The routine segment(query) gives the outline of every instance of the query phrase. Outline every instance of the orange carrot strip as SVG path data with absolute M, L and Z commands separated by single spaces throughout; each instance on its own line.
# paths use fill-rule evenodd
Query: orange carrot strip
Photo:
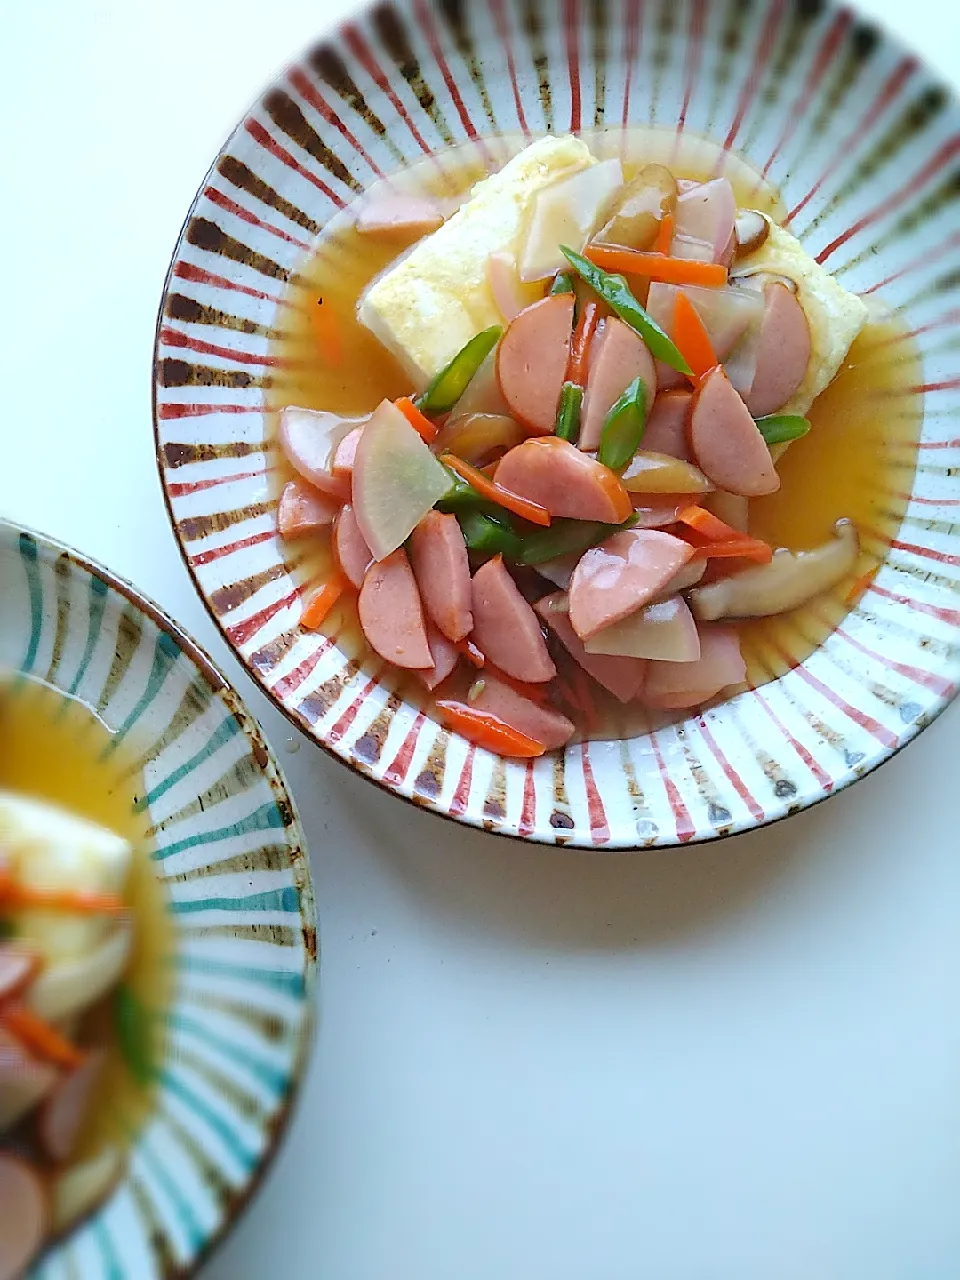
M 440 460 L 470 484 L 484 497 L 537 525 L 549 526 L 551 522 L 550 514 L 545 507 L 516 493 L 498 484 L 495 479 L 490 479 L 474 467 L 449 452 L 444 452 Z
M 455 648 L 476 668 L 483 668 L 485 664 L 485 656 L 481 651 L 469 638 L 465 638 L 455 644 Z
M 698 548 L 698 554 L 709 559 L 738 557 L 759 563 L 768 563 L 772 560 L 773 552 L 769 544 L 746 535 L 741 535 L 731 540 L 708 542 Z
M 699 315 L 686 294 L 677 292 L 674 309 L 674 329 L 673 338 L 676 345 L 692 370 L 691 381 L 695 384 L 719 363 L 706 329 Z
M 726 523 L 705 508 L 695 505 L 691 505 L 678 512 L 677 520 L 700 534 L 709 541 L 722 541 L 740 538 L 745 535 Z
M 329 365 L 339 365 L 343 361 L 343 345 L 339 325 L 330 303 L 319 297 L 315 306 L 311 306 L 310 311 L 311 320 L 323 354 Z
M 344 580 L 338 577 L 334 577 L 319 587 L 305 607 L 301 616 L 300 625 L 310 631 L 319 628 L 343 593 L 344 589 Z
M 851 586 L 845 597 L 844 602 L 848 607 L 854 605 L 869 588 L 877 574 L 878 569 L 874 568 L 858 577 Z
M 56 1029 L 27 1007 L 19 1003 L 9 1003 L 0 1010 L 0 1022 L 27 1050 L 36 1055 L 70 1071 L 83 1063 L 83 1054 Z
M 659 253 L 592 245 L 584 249 L 585 256 L 597 266 L 610 272 L 641 276 L 668 283 L 701 285 L 707 287 L 721 287 L 726 284 L 728 276 L 727 270 L 723 265 L 665 256 Z
M 668 256 L 672 245 L 675 225 L 675 220 L 673 214 L 667 213 L 661 219 L 653 249 L 657 253 Z
M 429 444 L 433 441 L 438 432 L 438 428 L 414 403 L 410 397 L 404 396 L 395 401 L 396 406 L 424 441 Z
M 123 899 L 117 895 L 105 893 L 91 893 L 78 891 L 47 889 L 21 885 L 8 878 L 0 878 L 0 909 L 32 907 L 82 914 L 122 915 L 127 909 Z
M 577 324 L 572 338 L 566 376 L 566 381 L 581 387 L 585 387 L 588 368 L 589 351 L 598 326 L 601 313 L 600 304 L 595 300 L 588 300 L 582 306 Z
M 546 749 L 544 744 L 518 731 L 496 716 L 475 709 L 461 702 L 442 699 L 435 703 L 446 723 L 468 740 L 500 755 L 524 758 L 540 757 Z

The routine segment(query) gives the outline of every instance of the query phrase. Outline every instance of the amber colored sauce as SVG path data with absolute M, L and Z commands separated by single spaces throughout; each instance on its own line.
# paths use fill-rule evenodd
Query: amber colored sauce
M 805 659 L 839 623 L 880 563 L 901 522 L 911 487 L 921 418 L 921 398 L 909 389 L 922 381 L 916 347 L 894 320 L 869 323 L 851 348 L 844 366 L 810 411 L 810 435 L 792 445 L 778 464 L 782 485 L 777 495 L 751 503 L 751 532 L 775 545 L 798 549 L 815 546 L 830 536 L 837 519 L 852 518 L 861 532 L 861 554 L 856 573 L 834 591 L 792 614 L 740 623 L 749 682 L 759 686 Z M 393 357 L 356 319 L 357 302 L 369 283 L 414 241 L 400 237 L 380 239 L 357 233 L 349 209 L 330 222 L 290 286 L 274 352 L 281 362 L 269 398 L 275 412 L 289 403 L 352 414 L 370 411 L 382 398 L 410 393 L 410 381 Z M 597 157 L 621 153 L 627 178 L 644 161 L 666 163 L 678 177 L 703 180 L 713 174 L 718 151 L 714 144 L 687 134 L 678 153 L 673 130 L 603 130 L 584 137 Z M 473 144 L 425 161 L 387 180 L 405 189 L 451 194 L 463 191 L 518 150 L 523 140 L 510 137 L 486 141 L 497 158 L 493 166 Z M 725 169 L 740 203 L 782 217 L 785 210 L 777 192 L 743 161 L 728 156 Z M 648 717 L 642 709 L 624 708 L 601 690 L 595 690 L 600 721 L 585 736 L 616 737 L 644 730 Z M 326 627 L 352 656 L 365 648 L 350 600 L 332 613 Z M 295 544 L 291 562 L 302 580 L 322 579 L 330 564 L 329 547 Z M 313 316 L 319 297 L 333 314 L 341 338 L 342 359 L 329 362 Z M 419 685 L 397 672 L 396 682 L 411 701 L 423 705 L 427 700 Z M 468 683 L 472 676 L 464 671 L 454 682 Z
M 134 942 L 130 961 L 123 980 L 141 1007 L 151 1014 L 151 1044 L 142 1047 L 145 1062 L 157 1063 L 161 1058 L 163 1016 L 170 1003 L 172 937 L 161 889 L 149 862 L 148 818 L 135 810 L 135 799 L 144 794 L 142 778 L 135 766 L 134 748 L 126 742 L 114 748 L 110 731 L 87 705 L 33 679 L 20 679 L 0 685 L 0 787 L 49 801 L 114 831 L 132 843 L 134 854 L 124 895 L 134 923 Z M 128 1144 L 151 1109 L 151 1090 L 141 1085 L 128 1070 L 115 1038 L 110 996 L 102 1007 L 88 1012 L 75 1037 L 81 1045 L 107 1049 L 106 1064 L 77 1150 L 78 1159 L 96 1151 L 103 1143 Z

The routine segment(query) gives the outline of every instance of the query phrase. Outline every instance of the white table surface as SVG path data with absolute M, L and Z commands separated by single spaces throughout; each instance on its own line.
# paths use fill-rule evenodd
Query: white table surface
M 261 720 L 296 794 L 311 848 L 322 938 L 319 1036 L 296 1120 L 261 1195 L 203 1274 L 212 1280 L 772 1280 L 954 1280 L 960 1273 L 960 843 L 957 802 L 960 712 L 955 706 L 900 758 L 845 794 L 776 828 L 707 847 L 615 857 L 526 848 L 455 828 L 394 802 L 308 746 L 260 696 L 219 639 L 188 579 L 166 520 L 153 455 L 149 400 L 153 325 L 168 258 L 194 191 L 222 141 L 270 75 L 350 6 L 349 0 L 116 0 L 8 0 L 0 6 L 0 180 L 2 440 L 0 511 L 75 545 L 142 586 L 206 646 Z M 960 22 L 945 0 L 873 0 L 868 5 L 947 75 L 956 77 Z

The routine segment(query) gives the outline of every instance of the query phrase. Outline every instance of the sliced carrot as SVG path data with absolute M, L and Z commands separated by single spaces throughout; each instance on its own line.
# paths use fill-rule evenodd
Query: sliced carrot
M 667 213 L 661 219 L 653 249 L 657 253 L 668 256 L 672 245 L 675 225 L 675 220 L 673 214 Z
M 339 325 L 331 304 L 322 297 L 318 297 L 316 305 L 310 307 L 310 314 L 314 330 L 327 363 L 334 365 L 342 364 L 343 357 L 343 345 Z
M 74 1069 L 83 1063 L 83 1054 L 55 1028 L 27 1007 L 19 1003 L 9 1003 L 0 1010 L 0 1022 L 23 1046 L 37 1057 L 42 1058 L 68 1070 Z
M 677 521 L 687 526 L 704 537 L 707 541 L 722 541 L 744 537 L 741 531 L 737 530 L 706 509 L 696 505 L 691 505 L 679 511 L 677 515 Z
M 332 578 L 320 586 L 310 599 L 305 607 L 301 616 L 300 624 L 304 629 L 313 630 L 319 628 L 343 593 L 345 588 L 345 581 L 338 576 Z
M 858 577 L 851 586 L 845 597 L 844 603 L 849 607 L 854 605 L 869 588 L 872 584 L 879 569 L 875 568 Z
M 455 648 L 475 667 L 479 669 L 484 667 L 485 663 L 485 656 L 477 646 L 469 638 L 465 638 L 455 643 Z
M 532 523 L 543 526 L 549 526 L 551 522 L 550 514 L 542 505 L 525 498 L 499 484 L 474 467 L 449 452 L 444 452 L 440 460 L 470 484 L 484 497 Z
M 436 705 L 445 722 L 469 741 L 503 756 L 530 758 L 542 756 L 546 749 L 545 745 L 515 729 L 495 715 L 479 711 L 461 702 L 443 699 L 437 701 Z
M 691 381 L 695 384 L 709 372 L 717 366 L 719 362 L 706 329 L 699 315 L 687 295 L 679 291 L 676 295 L 674 310 L 674 342 L 692 370 Z
M 438 428 L 414 403 L 410 397 L 404 396 L 395 401 L 396 406 L 424 441 L 429 444 L 433 441 L 438 433 Z
M 37 888 L 14 883 L 9 877 L 0 876 L 0 909 L 33 907 L 80 914 L 122 915 L 128 909 L 122 898 L 113 894 Z
M 698 547 L 698 553 L 708 559 L 731 558 L 740 558 L 761 564 L 772 561 L 773 551 L 769 544 L 761 540 L 744 535 L 739 535 L 731 540 L 707 542 Z
M 595 300 L 590 299 L 583 304 L 572 339 L 566 377 L 566 381 L 581 387 L 585 386 L 587 377 L 589 352 L 601 315 L 600 304 Z
M 610 272 L 641 276 L 667 283 L 701 285 L 705 287 L 721 287 L 726 284 L 728 276 L 727 269 L 722 265 L 666 256 L 659 253 L 592 245 L 584 249 L 585 256 L 598 267 Z

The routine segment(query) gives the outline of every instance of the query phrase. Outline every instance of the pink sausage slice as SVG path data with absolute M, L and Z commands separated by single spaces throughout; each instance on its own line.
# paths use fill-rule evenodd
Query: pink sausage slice
M 658 395 L 648 416 L 641 442 L 642 450 L 663 453 L 687 462 L 691 462 L 687 428 L 687 422 L 692 402 L 692 392 L 688 390 L 668 390 Z
M 70 1158 L 87 1112 L 93 1091 L 103 1069 L 104 1057 L 103 1053 L 91 1053 L 79 1067 L 64 1076 L 45 1101 L 40 1113 L 39 1132 L 46 1153 L 55 1162 L 62 1162 Z
M 348 504 L 342 508 L 334 524 L 332 545 L 335 559 L 343 575 L 358 589 L 362 586 L 364 578 L 374 559 L 359 527 L 353 508 Z
M 644 660 L 626 657 L 614 657 L 588 654 L 570 622 L 568 613 L 558 610 L 556 606 L 565 603 L 565 593 L 558 591 L 540 600 L 535 607 L 538 614 L 550 627 L 577 663 L 598 683 L 610 692 L 622 703 L 628 703 L 637 697 L 644 682 L 647 664 Z
M 456 666 L 460 656 L 456 646 L 435 627 L 427 623 L 427 638 L 433 662 L 432 668 L 417 670 L 416 675 L 428 690 L 432 692 L 449 676 Z
M 473 626 L 471 577 L 465 541 L 455 516 L 430 510 L 412 532 L 410 548 L 413 570 L 427 615 L 449 640 L 456 642 L 468 635 Z
M 403 548 L 399 548 L 381 561 L 373 564 L 364 578 L 358 600 L 359 620 L 366 639 L 379 655 L 396 666 L 408 669 L 428 669 L 435 665 L 429 646 L 421 602 L 412 570 Z
M 483 687 L 481 693 L 469 703 L 474 709 L 494 715 L 519 732 L 544 744 L 547 750 L 553 750 L 565 744 L 573 735 L 575 727 L 565 716 L 547 705 L 539 704 L 517 692 L 507 684 L 484 672 L 481 676 Z
M 548 296 L 528 306 L 510 323 L 497 349 L 496 372 L 501 392 L 511 414 L 533 433 L 546 435 L 554 431 L 559 399 L 569 357 L 574 311 L 573 294 Z
M 39 1249 L 47 1232 L 49 1221 L 49 1207 L 48 1194 L 42 1179 L 32 1166 L 15 1154 L 2 1152 L 0 1156 L 0 1265 L 0 1280 L 13 1280 L 22 1275 L 28 1264 Z
M 358 444 L 363 431 L 363 425 L 353 428 L 347 433 L 335 448 L 332 458 L 331 468 L 333 475 L 349 481 L 352 477 L 353 468 Z
M 754 497 L 773 493 L 780 488 L 780 480 L 772 461 L 769 449 L 755 423 L 749 409 L 731 383 L 721 366 L 710 372 L 701 382 L 695 397 L 689 421 L 690 446 L 695 462 L 718 488 L 745 497 Z
M 541 439 L 530 439 L 510 450 L 499 463 L 496 473 L 498 483 L 544 506 L 552 516 L 621 524 L 631 513 L 632 505 L 629 495 L 618 477 L 607 468 L 569 442 L 552 436 Z
M 800 303 L 789 287 L 782 283 L 776 282 L 767 286 L 765 293 L 765 307 L 758 340 L 755 371 L 752 384 L 744 398 L 751 415 L 759 417 L 776 412 L 793 396 L 805 376 L 811 353 L 811 336 L 806 316 Z
M 619 532 L 585 553 L 573 574 L 569 591 L 570 621 L 578 636 L 586 640 L 604 628 L 638 610 L 662 590 L 693 556 L 694 550 L 687 542 L 661 531 L 632 529 Z
M 287 482 L 282 491 L 278 507 L 278 527 L 281 537 L 290 540 L 305 536 L 333 523 L 340 508 L 337 500 L 307 484 L 298 480 Z
M 741 653 L 739 636 L 733 627 L 699 624 L 701 656 L 694 662 L 651 662 L 643 694 L 644 703 L 667 710 L 688 709 L 708 701 L 723 689 L 744 681 L 746 669 Z
M 652 403 L 657 391 L 657 376 L 653 359 L 641 337 L 620 319 L 615 317 L 606 319 L 591 357 L 583 405 L 583 413 L 579 448 L 592 452 L 599 447 L 604 421 L 610 409 L 629 384 L 638 376 L 643 379 L 647 390 L 647 405 Z
M 521 594 L 501 559 L 498 555 L 479 568 L 473 578 L 473 639 L 487 659 L 508 675 L 525 683 L 539 683 L 552 679 L 556 673 L 556 668 L 549 654 L 534 610 Z

